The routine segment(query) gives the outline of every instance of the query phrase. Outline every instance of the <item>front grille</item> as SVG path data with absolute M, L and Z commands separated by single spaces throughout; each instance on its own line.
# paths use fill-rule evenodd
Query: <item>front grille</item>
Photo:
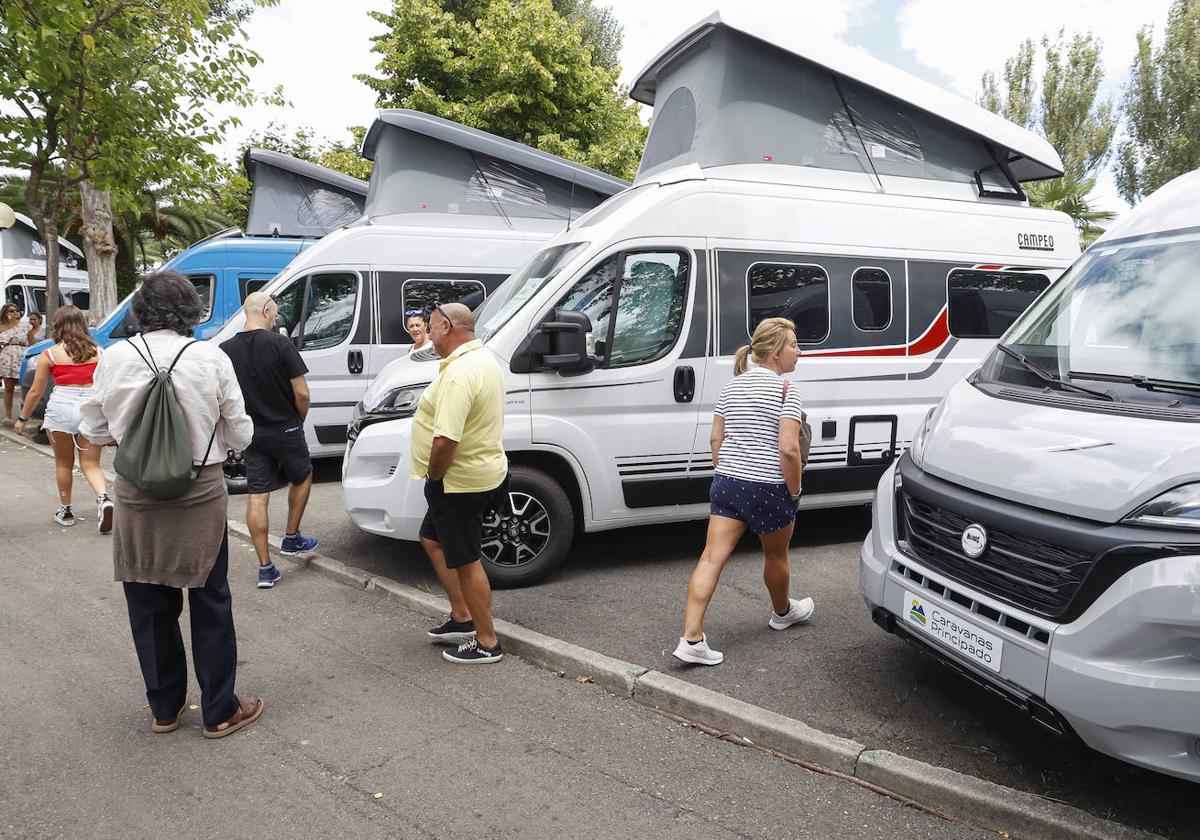
M 1041 616 L 1056 620 L 1064 615 L 1096 559 L 1092 554 L 1068 549 L 1010 531 L 998 529 L 941 507 L 919 500 L 902 491 L 898 499 L 900 534 L 914 558 L 934 569 L 979 591 Z M 979 558 L 971 559 L 962 550 L 962 532 L 971 524 L 981 524 L 988 532 L 988 547 Z

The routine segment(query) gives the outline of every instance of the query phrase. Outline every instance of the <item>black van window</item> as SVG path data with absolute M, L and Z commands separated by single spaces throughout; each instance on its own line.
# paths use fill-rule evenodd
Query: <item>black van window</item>
M 784 317 L 794 322 L 799 343 L 820 343 L 829 336 L 829 287 L 828 274 L 818 265 L 803 264 L 755 263 L 747 271 L 747 289 L 749 305 L 748 331 L 751 336 L 761 320 L 772 317 Z
M 1051 283 L 1045 275 L 997 270 L 954 269 L 948 276 L 949 333 L 958 338 L 999 338 L 1008 328 L 1037 298 Z
M 864 331 L 881 331 L 889 326 L 891 319 L 891 278 L 884 269 L 865 267 L 856 270 L 852 277 L 853 303 L 853 319 L 857 328 Z
M 389 318 L 383 326 L 383 343 L 388 344 L 411 342 L 404 325 L 404 320 L 409 314 L 418 313 L 423 315 L 428 323 L 434 305 L 459 302 L 474 310 L 482 303 L 486 295 L 485 283 L 475 280 L 435 279 L 408 279 L 403 282 L 401 289 L 401 305 L 393 314 L 405 313 L 399 318 Z M 380 307 L 385 313 L 394 311 L 390 301 L 383 299 Z

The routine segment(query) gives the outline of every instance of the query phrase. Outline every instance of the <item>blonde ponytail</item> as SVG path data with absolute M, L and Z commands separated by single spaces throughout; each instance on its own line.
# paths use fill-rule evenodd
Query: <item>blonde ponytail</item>
M 751 351 L 751 345 L 745 345 L 737 349 L 735 354 L 734 365 L 734 376 L 743 374 L 749 368 L 749 358 Z
M 736 351 L 734 361 L 734 376 L 740 375 L 748 370 L 751 356 L 756 365 L 760 365 L 780 353 L 783 349 L 795 336 L 795 326 L 791 320 L 779 317 L 771 317 L 763 320 L 756 326 L 750 344 L 742 346 Z

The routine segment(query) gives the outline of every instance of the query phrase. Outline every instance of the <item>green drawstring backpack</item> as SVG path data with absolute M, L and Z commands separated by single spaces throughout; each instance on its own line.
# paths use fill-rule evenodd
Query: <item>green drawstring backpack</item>
M 114 459 L 114 470 L 145 495 L 160 500 L 175 498 L 187 492 L 197 480 L 201 469 L 206 465 L 216 434 L 215 426 L 203 461 L 199 466 L 194 463 L 186 421 L 171 379 L 172 371 L 184 352 L 197 341 L 191 341 L 182 348 L 166 370 L 157 366 L 143 335 L 146 355 L 129 339 L 129 343 L 155 375 L 146 386 L 138 412 L 127 428 Z

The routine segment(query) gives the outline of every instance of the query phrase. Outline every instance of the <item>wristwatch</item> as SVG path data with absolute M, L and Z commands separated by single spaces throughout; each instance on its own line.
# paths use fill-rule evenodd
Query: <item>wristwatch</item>
M 25 423 L 29 422 L 31 418 L 29 417 L 18 415 L 16 419 L 18 423 L 19 422 Z

